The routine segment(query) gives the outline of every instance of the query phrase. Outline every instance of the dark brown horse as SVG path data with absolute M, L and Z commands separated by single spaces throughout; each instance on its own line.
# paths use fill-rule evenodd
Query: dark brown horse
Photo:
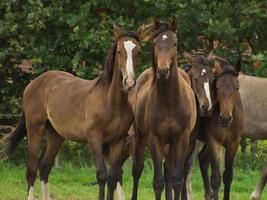
M 4 138 L 2 142 L 6 145 L 4 152 L 9 155 L 14 151 L 17 145 L 23 137 L 27 135 L 28 143 L 28 159 L 27 170 L 28 194 L 28 200 L 34 200 L 34 184 L 38 167 L 39 165 L 41 183 L 42 183 L 43 200 L 50 199 L 48 184 L 48 177 L 55 157 L 65 139 L 81 142 L 87 142 L 91 148 L 96 167 L 97 179 L 99 186 L 99 199 L 103 200 L 105 196 L 105 185 L 107 179 L 108 191 L 107 199 L 113 199 L 115 189 L 121 170 L 121 156 L 125 143 L 126 134 L 134 118 L 128 99 L 127 91 L 135 85 L 135 71 L 137 67 L 138 56 L 140 51 L 139 33 L 131 31 L 125 31 L 115 26 L 115 43 L 108 57 L 104 73 L 99 77 L 90 81 L 78 78 L 68 73 L 60 71 L 50 71 L 41 75 L 34 80 L 26 87 L 23 97 L 23 114 L 15 130 Z M 109 156 L 110 168 L 107 176 L 103 155 L 103 146 L 109 145 Z M 45 134 L 47 130 L 47 146 L 42 158 L 38 161 L 38 154 L 41 141 Z
M 184 200 L 188 199 L 192 199 L 191 192 L 192 194 L 190 185 L 185 184 L 188 178 L 190 180 L 191 177 L 188 177 L 191 171 L 195 157 L 195 153 L 194 152 L 197 140 L 197 137 L 203 128 L 202 126 L 203 122 L 203 117 L 211 115 L 213 108 L 212 100 L 215 94 L 213 94 L 211 89 L 213 86 L 215 78 L 210 66 L 210 62 L 205 54 L 201 53 L 197 53 L 193 54 L 185 53 L 184 56 L 187 62 L 188 62 L 185 69 L 189 77 L 191 82 L 191 86 L 195 95 L 197 105 L 198 109 L 197 116 L 197 120 L 194 128 L 192 132 L 190 137 L 190 141 L 187 156 L 185 166 L 185 171 L 184 175 L 185 175 L 183 188 L 183 192 L 182 199 Z M 188 188 L 189 192 L 186 192 Z
M 214 89 L 216 93 L 216 99 L 214 99 L 214 110 L 211 116 L 204 118 L 203 123 L 203 133 L 201 131 L 202 137 L 199 137 L 207 143 L 199 155 L 200 168 L 204 183 L 205 193 L 205 199 L 209 200 L 213 199 L 218 200 L 218 194 L 221 183 L 221 179 L 219 157 L 219 152 L 222 145 L 225 149 L 225 169 L 223 174 L 224 192 L 224 200 L 230 200 L 230 188 L 233 177 L 233 161 L 239 145 L 240 137 L 243 131 L 244 120 L 244 116 L 242 104 L 239 92 L 239 88 L 238 73 L 240 69 L 240 63 L 237 64 L 235 68 L 227 61 L 219 57 L 210 54 L 209 59 L 212 63 L 212 70 L 214 71 L 216 79 L 216 84 Z M 212 173 L 211 178 L 211 182 L 209 182 L 208 170 L 209 162 L 211 165 L 211 169 Z
M 135 112 L 136 139 L 136 143 L 133 155 L 133 174 L 134 182 L 132 200 L 137 199 L 138 182 L 142 172 L 144 156 L 144 149 L 147 143 L 152 156 L 154 168 L 154 177 L 153 186 L 155 194 L 155 198 L 160 200 L 165 180 L 165 194 L 167 200 L 172 199 L 172 188 L 175 194 L 175 199 L 179 199 L 183 181 L 183 175 L 184 163 L 189 140 L 190 134 L 195 124 L 196 116 L 196 108 L 194 95 L 190 85 L 190 81 L 185 72 L 177 67 L 177 37 L 176 33 L 177 25 L 176 18 L 169 24 L 160 22 L 156 17 L 153 24 L 152 32 L 153 46 L 152 67 L 141 74 L 137 82 L 137 96 Z M 163 157 L 165 157 L 164 170 L 164 178 L 162 174 L 162 165 Z M 167 144 L 168 150 L 164 150 Z

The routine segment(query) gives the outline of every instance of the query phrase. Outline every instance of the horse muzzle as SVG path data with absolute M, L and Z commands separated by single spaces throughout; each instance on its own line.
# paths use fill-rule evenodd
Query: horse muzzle
M 168 67 L 163 68 L 165 69 L 161 69 L 157 68 L 157 73 L 156 71 L 157 75 L 157 78 L 161 80 L 167 80 L 169 78 L 170 74 L 170 68 Z
M 212 107 L 210 110 L 208 106 L 204 105 L 203 105 L 199 107 L 199 113 L 201 117 L 210 116 L 212 113 Z
M 230 116 L 225 117 L 223 116 L 219 116 L 218 118 L 219 124 L 223 127 L 230 127 L 230 126 L 232 122 L 232 117 Z
M 128 78 L 124 80 L 123 83 L 123 88 L 127 91 L 128 91 L 134 87 L 136 82 L 134 79 Z

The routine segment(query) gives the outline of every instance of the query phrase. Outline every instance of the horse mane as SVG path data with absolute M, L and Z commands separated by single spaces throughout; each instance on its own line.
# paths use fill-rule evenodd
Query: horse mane
M 112 80 L 113 76 L 114 69 L 115 65 L 116 56 L 117 46 L 118 39 L 122 38 L 123 37 L 128 37 L 126 36 L 133 38 L 139 42 L 140 42 L 139 36 L 137 32 L 128 30 L 124 30 L 120 37 L 115 39 L 113 46 L 110 48 L 107 59 L 104 66 L 104 71 L 99 77 L 97 80 L 96 84 L 110 84 Z

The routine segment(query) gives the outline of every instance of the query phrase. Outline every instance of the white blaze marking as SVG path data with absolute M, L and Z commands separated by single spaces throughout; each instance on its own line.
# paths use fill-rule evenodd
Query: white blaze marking
M 118 200 L 125 200 L 124 193 L 121 185 L 118 181 L 117 183 L 117 188 L 116 186 Z
M 202 69 L 201 75 L 203 75 L 207 72 L 206 71 L 205 69 Z
M 34 187 L 30 187 L 28 195 L 28 200 L 34 200 Z
M 167 35 L 163 35 L 162 38 L 162 40 L 164 40 L 168 38 L 168 36 Z
M 208 110 L 210 110 L 212 106 L 211 98 L 210 93 L 209 84 L 209 80 L 206 81 L 208 82 L 204 82 L 204 86 L 205 92 L 209 102 L 209 106 Z
M 135 76 L 134 70 L 133 67 L 132 52 L 132 51 L 135 47 L 136 46 L 133 42 L 129 40 L 130 41 L 125 41 L 124 43 L 124 47 L 127 53 L 126 69 L 127 71 L 128 77 L 132 78 L 132 80 Z
M 47 182 L 45 185 L 44 181 L 41 181 L 41 185 L 42 195 L 42 200 L 50 200 L 50 195 L 49 186 Z

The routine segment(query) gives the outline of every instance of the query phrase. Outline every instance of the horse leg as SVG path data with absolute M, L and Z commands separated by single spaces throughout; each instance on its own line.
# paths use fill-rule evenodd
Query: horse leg
M 54 161 L 57 154 L 61 146 L 64 141 L 64 137 L 63 139 L 56 131 L 51 128 L 47 133 L 47 146 L 43 157 L 41 160 L 39 168 L 40 174 L 41 185 L 42 193 L 42 200 L 50 200 L 50 193 L 49 189 L 48 180 L 49 174 L 51 170 L 53 165 L 53 161 Z
M 117 141 L 114 143 L 110 144 L 110 152 L 109 157 L 110 167 L 108 175 L 107 183 L 108 187 L 108 191 L 107 200 L 113 200 L 114 198 L 114 192 L 116 188 L 117 184 L 118 180 L 119 182 L 119 177 L 122 172 L 122 163 L 121 159 L 125 141 L 124 138 Z
M 223 174 L 224 190 L 224 200 L 229 200 L 230 198 L 230 188 L 233 178 L 233 164 L 234 160 L 239 144 L 239 140 L 240 142 L 239 138 L 238 140 L 228 146 L 226 146 L 225 159 L 225 169 Z
M 250 197 L 251 200 L 260 200 L 261 195 L 267 180 L 267 165 L 265 165 L 262 170 L 262 172 L 260 180 L 257 185 L 255 189 L 252 193 Z
M 207 149 L 208 149 L 207 145 L 206 144 L 198 155 L 199 164 L 202 177 L 204 186 L 205 193 L 204 196 L 205 200 L 211 200 L 212 198 L 212 193 L 211 191 L 209 178 L 208 171 L 209 164 L 208 153 Z
M 174 164 L 175 168 L 174 169 L 174 173 L 172 182 L 174 191 L 174 198 L 175 200 L 179 200 L 180 199 L 181 191 L 183 187 L 184 172 L 185 160 L 189 143 L 189 133 L 183 133 L 180 137 L 178 142 L 175 145 L 175 160 Z
M 105 186 L 107 177 L 106 173 L 106 169 L 104 161 L 103 153 L 102 148 L 103 140 L 103 136 L 101 132 L 96 132 L 98 131 L 94 132 L 91 132 L 89 139 L 88 137 L 88 142 L 92 151 L 92 153 L 96 167 L 96 173 L 97 181 L 99 186 L 99 190 L 98 199 L 100 200 L 104 200 L 105 196 Z
M 133 185 L 132 198 L 130 199 L 134 200 L 137 200 L 138 186 L 140 177 L 142 173 L 144 166 L 144 152 L 146 143 L 146 139 L 143 135 L 142 136 L 138 130 L 137 129 L 136 142 L 134 146 L 133 157 L 132 175 L 134 180 L 133 181 Z
M 210 147 L 209 151 L 211 154 L 211 169 L 212 173 L 211 178 L 211 187 L 213 191 L 213 198 L 214 200 L 218 200 L 219 189 L 221 184 L 221 180 L 220 165 L 220 160 L 219 155 L 221 146 L 214 140 L 210 138 L 209 144 L 208 144 Z
M 197 150 L 196 147 L 196 140 L 190 142 L 188 154 L 185 162 L 184 175 L 182 194 L 181 199 L 184 200 L 192 200 L 192 196 L 191 181 L 191 173 L 193 166 Z
M 173 168 L 173 164 L 172 159 L 174 156 L 174 152 L 173 148 L 170 147 L 169 149 L 169 153 L 168 151 L 167 156 L 164 163 L 164 173 L 165 189 L 165 200 L 172 200 L 172 180 Z
M 29 122 L 31 123 L 27 123 L 27 128 L 28 136 L 27 134 L 28 146 L 28 155 L 27 170 L 26 175 L 28 186 L 28 200 L 34 200 L 34 183 L 36 178 L 36 174 L 38 169 L 38 154 L 40 146 L 40 143 L 42 139 L 44 133 L 45 123 L 33 123 Z
M 162 173 L 162 160 L 161 145 L 159 139 L 151 133 L 150 135 L 152 136 L 149 141 L 149 145 L 150 153 L 151 153 L 154 167 L 154 175 L 153 186 L 155 194 L 155 198 L 156 200 L 160 200 L 161 199 L 161 195 L 164 187 L 164 179 Z
M 123 191 L 122 184 L 122 180 L 123 172 L 122 167 L 125 161 L 129 158 L 130 154 L 130 151 L 127 147 L 126 151 L 124 148 L 123 154 L 121 160 L 122 160 L 121 165 L 121 167 L 118 173 L 118 180 L 116 189 L 117 193 L 117 198 L 118 200 L 122 200 L 126 199 L 123 197 L 125 196 Z

